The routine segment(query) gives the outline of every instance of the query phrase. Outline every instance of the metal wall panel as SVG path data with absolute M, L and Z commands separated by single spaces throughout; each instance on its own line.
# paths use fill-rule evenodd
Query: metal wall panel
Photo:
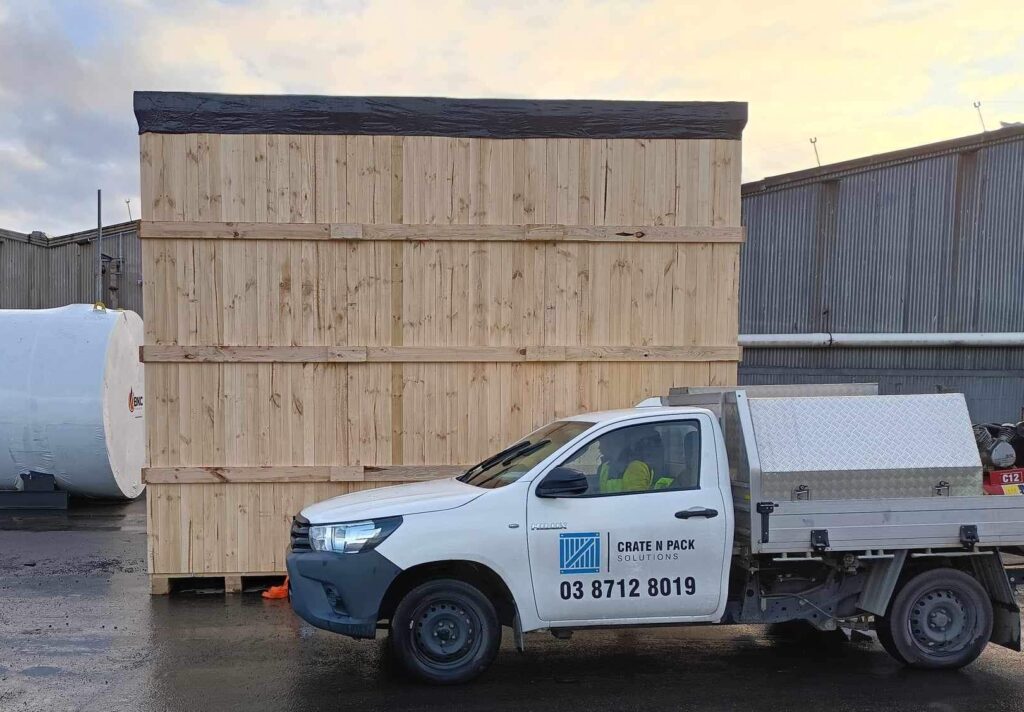
M 42 238 L 7 232 L 0 234 L 0 308 L 49 308 L 74 303 L 92 303 L 95 299 L 95 230 L 51 238 Z M 142 296 L 141 249 L 136 222 L 104 228 L 103 255 L 116 259 L 123 250 L 124 270 L 119 283 L 109 275 L 110 260 L 103 261 L 108 272 L 104 280 L 104 300 L 109 306 L 129 309 L 142 315 Z
M 907 152 L 772 179 L 745 186 L 742 206 L 748 239 L 741 256 L 740 333 L 1024 331 L 1024 273 L 1020 266 L 1024 249 L 1024 129 L 1005 129 L 986 135 Z M 1018 418 L 1024 401 L 1024 349 L 989 348 L 837 349 L 745 349 L 740 367 L 740 383 L 824 382 L 810 375 L 821 371 L 862 373 L 867 380 L 879 380 L 885 392 L 935 392 L 937 388 L 965 391 L 975 420 Z M 758 379 L 785 373 L 783 381 Z M 873 379 L 867 373 L 890 374 Z
M 878 383 L 880 394 L 918 394 L 948 392 L 957 392 L 965 395 L 973 422 L 1004 422 L 1024 419 L 1024 372 L 1008 373 L 981 371 L 895 371 L 867 368 L 856 370 L 826 369 L 777 369 L 741 367 L 739 374 L 740 383 L 748 385 L 772 385 L 796 383 Z
M 25 308 L 29 306 L 31 297 L 28 292 L 32 285 L 31 276 L 37 247 L 18 241 L 0 238 L 0 307 L 13 308 Z

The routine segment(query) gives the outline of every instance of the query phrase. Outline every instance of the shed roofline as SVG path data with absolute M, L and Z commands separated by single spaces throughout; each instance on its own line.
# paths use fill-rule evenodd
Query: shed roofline
M 57 236 L 40 238 L 34 235 L 4 229 L 0 229 L 0 242 L 7 240 L 30 244 L 45 248 L 51 248 L 75 242 L 90 242 L 96 240 L 96 228 L 89 229 Z M 138 230 L 139 221 L 129 221 L 103 226 L 104 239 L 117 236 L 119 234 L 126 233 Z
M 746 197 L 751 195 L 799 186 L 805 184 L 837 179 L 847 175 L 939 156 L 970 151 L 997 144 L 1024 140 L 1024 125 L 1006 127 L 996 130 L 893 151 L 765 178 L 761 180 L 745 183 L 742 187 L 742 195 Z

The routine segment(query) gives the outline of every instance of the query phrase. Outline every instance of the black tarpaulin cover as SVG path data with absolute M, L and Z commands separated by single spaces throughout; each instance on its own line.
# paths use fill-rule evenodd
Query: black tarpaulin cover
M 740 139 L 747 119 L 746 102 L 679 102 L 645 101 L 466 99 L 418 97 L 340 97 L 305 95 L 238 95 L 178 92 L 134 92 L 134 109 L 141 133 L 230 133 L 393 135 L 499 138 L 595 138 Z

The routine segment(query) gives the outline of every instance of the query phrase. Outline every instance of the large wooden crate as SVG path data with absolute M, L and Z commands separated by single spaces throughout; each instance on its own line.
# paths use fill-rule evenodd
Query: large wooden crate
M 605 123 L 573 130 L 534 126 L 530 120 L 567 104 L 531 102 L 520 118 L 479 137 L 488 113 L 424 130 L 354 123 L 339 112 L 311 128 L 298 119 L 291 134 L 264 131 L 284 111 L 260 98 L 237 98 L 258 113 L 242 119 L 202 97 L 173 95 L 174 101 L 196 101 L 189 111 L 164 111 L 156 121 L 139 108 L 161 103 L 166 95 L 137 95 L 141 139 L 148 449 L 149 571 L 161 577 L 282 572 L 290 518 L 308 503 L 353 490 L 452 474 L 553 418 L 583 411 L 625 406 L 675 385 L 733 384 L 736 380 L 738 256 L 740 244 L 740 140 L 746 105 L 651 105 L 647 113 L 622 114 L 623 104 L 573 103 Z M 663 121 L 680 107 L 707 122 Z M 470 102 L 447 101 L 450 117 Z M 408 111 L 416 106 L 397 99 L 386 105 Z

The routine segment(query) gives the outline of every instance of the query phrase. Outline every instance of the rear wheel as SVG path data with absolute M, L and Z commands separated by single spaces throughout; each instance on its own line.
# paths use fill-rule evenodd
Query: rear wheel
M 897 659 L 913 667 L 931 669 L 956 669 L 968 665 L 979 656 L 989 641 L 993 623 L 993 614 L 991 602 L 985 589 L 972 577 L 958 570 L 944 568 L 926 571 L 909 580 L 897 593 L 889 613 L 880 629 L 886 629 L 892 651 L 880 631 L 879 638 L 883 645 Z
M 395 658 L 406 672 L 424 681 L 436 684 L 455 684 L 469 681 L 485 670 L 495 658 L 500 643 L 501 629 L 494 607 L 488 598 L 472 585 L 453 579 L 440 579 L 423 583 L 409 592 L 400 602 L 391 621 L 391 645 Z

